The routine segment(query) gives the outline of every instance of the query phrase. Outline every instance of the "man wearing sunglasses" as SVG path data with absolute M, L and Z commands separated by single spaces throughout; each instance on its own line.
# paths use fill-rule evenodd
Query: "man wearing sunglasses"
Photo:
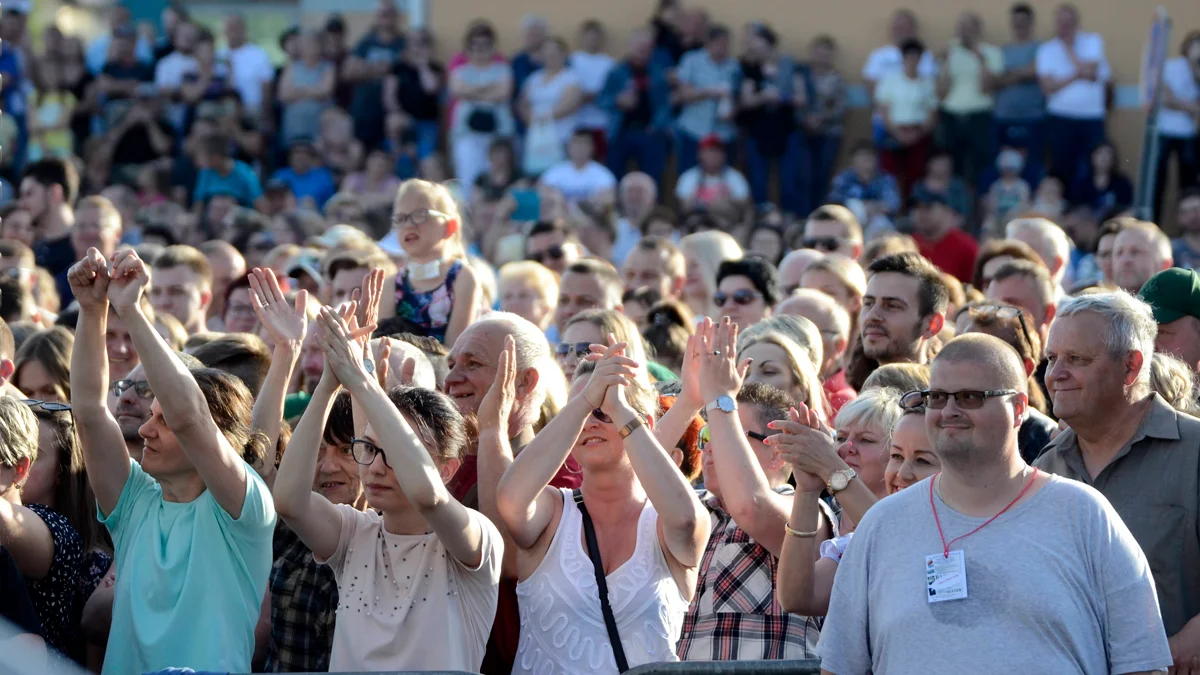
M 1195 527 L 1200 515 L 1200 420 L 1177 411 L 1152 390 L 1150 370 L 1157 327 L 1151 306 L 1132 296 L 1121 292 L 1076 297 L 1063 303 L 1050 331 L 1046 352 L 1049 365 L 1046 380 L 1055 415 L 1069 426 L 1052 441 L 1035 463 L 1040 469 L 1085 483 L 1103 494 L 1128 526 L 1151 564 L 1163 622 L 1170 637 L 1176 668 L 1189 673 L 1189 660 L 1200 657 L 1200 534 Z
M 828 204 L 818 208 L 809 215 L 805 223 L 802 244 L 805 249 L 814 249 L 823 253 L 837 253 L 857 261 L 862 253 L 863 243 L 862 227 L 853 213 L 846 207 L 834 204 Z
M 1009 672 L 1149 673 L 1167 668 L 1173 663 L 1155 598 L 1150 565 L 1114 508 L 1099 493 L 1028 466 L 1017 451 L 1018 430 L 1027 404 L 1024 371 L 1012 347 L 992 336 L 973 334 L 951 340 L 932 363 L 929 389 L 904 397 L 926 404 L 925 428 L 942 465 L 941 472 L 874 505 L 861 520 L 837 570 L 819 646 L 823 672 L 845 675 L 880 671 L 923 672 L 933 663 L 943 672 L 978 672 L 980 663 L 1002 663 Z
M 562 221 L 555 220 L 551 221 L 540 221 L 531 228 L 525 242 L 525 259 L 542 264 L 561 276 L 568 266 L 580 258 L 580 250 L 578 244 L 574 242 L 568 228 Z

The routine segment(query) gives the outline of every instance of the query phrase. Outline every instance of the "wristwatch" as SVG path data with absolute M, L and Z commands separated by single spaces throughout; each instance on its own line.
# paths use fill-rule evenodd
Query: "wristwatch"
M 852 480 L 857 477 L 857 473 L 853 469 L 847 468 L 833 472 L 826 483 L 828 491 L 833 494 L 847 488 Z
M 731 397 L 727 395 L 720 395 L 706 406 L 706 412 L 710 413 L 717 411 L 728 413 L 733 413 L 738 409 L 735 400 Z

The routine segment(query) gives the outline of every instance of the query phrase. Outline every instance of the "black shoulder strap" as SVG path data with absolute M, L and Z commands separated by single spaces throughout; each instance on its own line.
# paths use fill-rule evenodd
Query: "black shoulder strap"
M 584 504 L 581 489 L 575 489 L 572 494 L 575 502 L 581 514 L 584 528 L 586 546 L 589 557 L 593 564 L 594 570 L 602 612 L 618 671 L 622 673 L 626 672 L 629 668 L 610 602 L 607 584 L 593 522 Z

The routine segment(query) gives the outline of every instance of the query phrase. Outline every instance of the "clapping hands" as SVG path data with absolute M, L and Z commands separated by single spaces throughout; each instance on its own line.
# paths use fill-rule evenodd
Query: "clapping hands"
M 827 477 L 837 470 L 846 466 L 838 455 L 838 445 L 831 430 L 814 410 L 810 410 L 804 403 L 791 410 L 791 419 L 786 421 L 780 420 L 769 423 L 767 427 L 777 433 L 767 438 L 766 444 L 775 449 L 781 459 L 792 466 L 798 491 L 817 492 L 825 487 Z
M 582 394 L 593 409 L 600 409 L 611 416 L 623 405 L 627 405 L 624 394 L 624 387 L 634 383 L 637 377 L 638 362 L 625 355 L 626 342 L 619 342 L 610 334 L 608 338 L 608 346 L 592 345 L 592 352 L 585 356 L 585 360 L 596 362 L 596 366 Z

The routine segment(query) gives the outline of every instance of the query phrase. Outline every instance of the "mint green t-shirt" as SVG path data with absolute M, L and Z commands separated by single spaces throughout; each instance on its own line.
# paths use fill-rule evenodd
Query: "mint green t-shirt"
M 250 672 L 254 646 L 254 632 L 272 563 L 272 538 L 276 515 L 268 488 L 250 466 L 246 465 L 247 491 L 240 519 L 234 520 L 207 491 L 190 503 L 165 502 L 158 482 L 131 460 L 131 472 L 111 515 L 98 514 L 112 535 L 115 551 L 116 580 L 111 629 L 103 670 L 104 675 L 137 674 L 181 666 L 201 671 Z

